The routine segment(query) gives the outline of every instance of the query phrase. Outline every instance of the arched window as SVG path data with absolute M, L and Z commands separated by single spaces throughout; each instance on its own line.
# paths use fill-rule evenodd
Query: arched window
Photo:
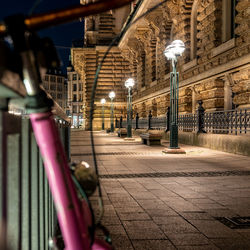
M 145 86 L 146 78 L 146 55 L 145 51 L 142 51 L 141 56 L 141 87 L 144 87 Z
M 190 56 L 190 60 L 194 60 L 196 58 L 197 46 L 197 16 L 198 0 L 195 0 L 193 3 L 192 7 L 191 16 L 191 39 Z

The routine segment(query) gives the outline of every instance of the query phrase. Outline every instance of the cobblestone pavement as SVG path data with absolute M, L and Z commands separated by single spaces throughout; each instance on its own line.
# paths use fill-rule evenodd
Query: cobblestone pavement
M 129 142 L 116 136 L 95 131 L 95 146 L 105 205 L 105 214 L 102 222 L 110 231 L 115 249 L 162 250 L 173 249 L 250 249 L 250 226 L 233 223 L 232 218 L 241 216 L 250 218 L 250 157 L 236 155 L 199 147 L 180 145 L 187 151 L 186 155 L 168 155 L 161 153 L 165 146 L 150 146 L 142 145 L 138 137 L 134 142 Z M 73 131 L 71 140 L 72 160 L 85 160 L 92 163 L 90 140 L 88 132 L 80 131 Z M 95 208 L 95 196 L 92 201 Z

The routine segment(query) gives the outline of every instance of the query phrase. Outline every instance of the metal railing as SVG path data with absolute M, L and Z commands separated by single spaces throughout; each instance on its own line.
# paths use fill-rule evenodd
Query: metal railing
M 197 131 L 197 114 L 187 114 L 183 115 L 179 115 L 178 118 L 178 129 L 184 132 L 193 132 Z
M 25 116 L 17 115 L 12 114 L 6 111 L 0 110 L 0 136 L 1 140 L 0 157 L 0 184 L 1 188 L 0 195 L 0 223 L 1 238 L 7 240 L 10 249 L 49 249 L 49 238 L 55 235 L 57 220 L 54 205 L 43 166 L 43 162 L 33 133 L 29 119 Z M 69 142 L 70 128 L 64 121 L 60 120 L 58 124 L 59 131 L 66 150 L 69 156 Z
M 239 110 L 220 111 L 212 112 L 208 112 L 204 114 L 204 127 L 205 131 L 209 133 L 222 134 L 245 134 L 250 132 L 250 109 L 243 109 Z
M 232 134 L 236 135 L 241 134 L 246 134 L 250 132 L 250 109 L 244 109 L 221 111 L 206 112 L 202 106 L 202 102 L 200 102 L 196 114 L 187 114 L 178 116 L 178 130 L 185 132 L 210 133 L 217 134 Z M 152 116 L 150 111 L 147 118 L 139 118 L 138 113 L 132 121 L 132 128 L 137 129 L 159 129 L 169 131 L 169 121 L 170 113 L 169 108 L 165 117 L 152 117 Z M 117 128 L 126 128 L 127 124 L 127 120 L 121 117 L 119 123 L 117 120 Z

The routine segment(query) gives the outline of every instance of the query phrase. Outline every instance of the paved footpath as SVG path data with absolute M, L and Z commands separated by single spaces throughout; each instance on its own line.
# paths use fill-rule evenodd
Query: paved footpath
M 204 250 L 211 249 L 250 249 L 250 226 L 242 226 L 231 219 L 235 217 L 249 217 L 250 225 L 250 157 L 236 155 L 199 147 L 181 145 L 186 151 L 187 155 L 170 155 L 162 154 L 163 146 L 147 146 L 141 144 L 139 138 L 132 142 L 125 141 L 117 136 L 95 131 L 95 143 L 105 207 L 105 214 L 102 222 L 110 231 L 115 249 L 157 250 L 178 249 L 200 249 Z M 72 131 L 71 147 L 72 161 L 85 160 L 92 164 L 90 140 L 88 132 L 80 131 Z M 96 210 L 95 196 L 93 202 Z

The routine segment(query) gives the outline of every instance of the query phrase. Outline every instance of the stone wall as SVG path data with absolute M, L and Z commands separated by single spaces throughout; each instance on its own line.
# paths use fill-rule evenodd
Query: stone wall
M 184 53 L 178 60 L 178 64 L 177 69 L 180 74 L 179 113 L 185 113 L 194 112 L 198 100 L 203 100 L 205 110 L 223 110 L 229 107 L 238 108 L 250 106 L 249 82 L 250 68 L 250 11 L 249 0 L 241 0 L 237 1 L 234 20 L 235 22 L 235 28 L 230 38 L 225 41 L 225 27 L 230 24 L 225 21 L 224 15 L 228 8 L 224 8 L 223 0 L 170 0 L 166 3 L 135 24 L 134 27 L 128 30 L 120 42 L 119 46 L 122 51 L 128 51 L 133 54 L 137 64 L 136 70 L 133 61 L 129 60 L 132 64 L 130 65 L 137 73 L 132 76 L 136 78 L 137 88 L 134 92 L 133 99 L 134 104 L 140 115 L 147 113 L 151 110 L 154 117 L 163 115 L 169 105 L 169 87 L 170 83 L 169 74 L 171 70 L 170 63 L 164 56 L 164 50 L 171 41 L 177 39 L 181 39 L 185 43 L 186 49 Z M 138 12 L 143 13 L 148 7 L 152 6 L 151 0 L 145 0 L 141 8 Z M 146 53 L 146 67 L 144 70 L 140 60 L 142 51 Z M 142 81 L 143 69 L 145 72 L 145 87 Z M 155 102 L 154 106 L 146 103 Z M 191 39 L 192 33 L 197 35 Z

